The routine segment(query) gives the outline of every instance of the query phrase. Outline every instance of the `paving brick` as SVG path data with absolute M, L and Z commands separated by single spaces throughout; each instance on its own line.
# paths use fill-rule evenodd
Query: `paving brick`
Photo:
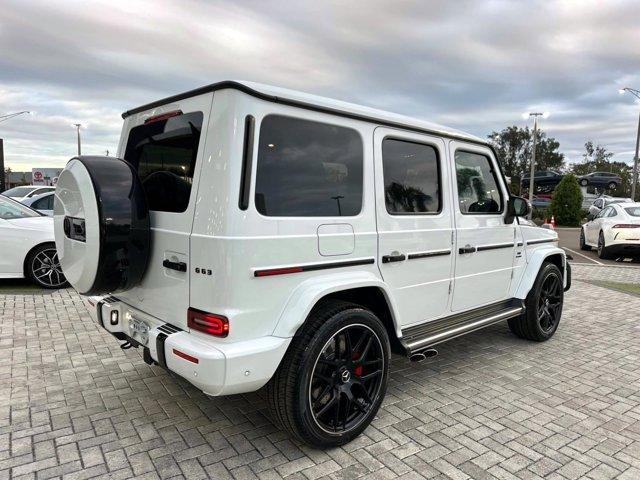
M 70 290 L 30 295 L 0 295 L 0 359 L 0 379 L 7 387 L 0 390 L 0 478 L 145 478 L 288 479 L 292 480 L 392 478 L 555 479 L 589 478 L 593 480 L 640 478 L 640 384 L 638 330 L 640 298 L 584 283 L 588 278 L 640 281 L 640 270 L 575 266 L 573 289 L 567 293 L 562 323 L 555 337 L 547 343 L 530 343 L 515 338 L 505 325 L 497 325 L 439 346 L 440 356 L 416 365 L 401 357 L 393 357 L 388 394 L 377 418 L 361 437 L 340 448 L 323 451 L 302 446 L 269 422 L 262 392 L 225 398 L 209 398 L 184 381 L 159 368 L 143 364 L 139 350 L 121 350 L 115 340 L 91 322 L 81 298 Z

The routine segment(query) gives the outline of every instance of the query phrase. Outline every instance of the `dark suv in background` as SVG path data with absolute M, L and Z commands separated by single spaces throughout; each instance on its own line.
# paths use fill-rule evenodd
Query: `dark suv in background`
M 534 191 L 552 191 L 562 179 L 563 175 L 557 172 L 548 170 L 550 171 L 536 171 L 534 177 Z M 521 182 L 522 188 L 528 188 L 530 181 L 530 175 L 527 175 L 522 178 Z
M 583 176 L 578 177 L 579 184 L 586 187 L 587 186 L 602 187 L 610 189 L 615 189 L 620 185 L 622 181 L 621 177 L 614 173 L 606 172 L 593 172 Z

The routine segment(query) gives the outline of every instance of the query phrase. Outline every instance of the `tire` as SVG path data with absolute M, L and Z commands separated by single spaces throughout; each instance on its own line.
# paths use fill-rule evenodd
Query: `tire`
M 600 231 L 598 239 L 598 245 L 597 249 L 598 257 L 601 259 L 609 259 L 611 256 L 610 251 L 611 250 L 606 247 L 604 236 L 602 231 Z
M 535 282 L 525 301 L 525 312 L 520 316 L 509 320 L 508 324 L 511 331 L 517 336 L 524 339 L 541 342 L 549 339 L 556 333 L 561 317 L 564 294 L 562 273 L 556 265 L 545 261 L 541 267 Z
M 285 429 L 297 439 L 313 447 L 328 448 L 346 444 L 361 433 L 375 417 L 386 392 L 390 355 L 390 342 L 384 325 L 372 312 L 357 305 L 339 301 L 327 301 L 314 308 L 305 323 L 295 335 L 278 369 L 266 387 L 267 401 L 272 417 Z
M 586 186 L 584 187 L 588 186 L 588 180 L 584 179 L 583 178 L 580 182 L 581 187 L 582 186 Z
M 616 188 L 617 186 L 618 185 L 614 182 L 610 182 L 608 185 L 608 189 L 612 190 Z
M 151 235 L 149 211 L 143 187 L 134 167 L 126 161 L 114 157 L 80 156 L 70 160 L 59 176 L 54 203 L 54 233 L 63 271 L 71 285 L 80 293 L 86 295 L 96 295 L 126 291 L 139 284 L 143 278 L 149 260 Z
M 590 246 L 586 244 L 584 229 L 582 228 L 581 227 L 579 242 L 580 249 L 585 251 L 589 251 L 592 250 Z
M 55 244 L 51 243 L 47 243 L 35 247 L 28 255 L 25 262 L 25 274 L 33 283 L 43 288 L 50 289 L 66 288 L 69 284 L 62 271 Z

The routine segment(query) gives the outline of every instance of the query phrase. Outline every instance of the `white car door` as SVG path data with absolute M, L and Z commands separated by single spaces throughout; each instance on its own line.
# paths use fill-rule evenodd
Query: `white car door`
M 446 314 L 448 310 L 453 259 L 452 250 L 452 215 L 449 173 L 447 168 L 445 144 L 441 138 L 380 127 L 375 130 L 374 143 L 377 222 L 379 246 L 380 270 L 385 281 L 392 290 L 399 313 L 399 323 L 404 327 L 435 319 Z
M 509 290 L 513 273 L 515 241 L 515 220 L 510 224 L 505 224 L 504 216 L 509 194 L 500 177 L 500 171 L 491 151 L 487 147 L 452 141 L 450 147 L 452 174 L 454 185 L 454 215 L 456 230 L 456 242 L 454 250 L 455 262 L 455 274 L 453 291 L 452 308 L 454 312 L 467 310 L 505 300 L 509 297 Z
M 593 220 L 585 225 L 585 233 L 586 239 L 588 244 L 595 246 L 597 246 L 599 233 L 600 231 L 603 219 L 609 214 L 611 207 L 606 207 L 601 210 Z

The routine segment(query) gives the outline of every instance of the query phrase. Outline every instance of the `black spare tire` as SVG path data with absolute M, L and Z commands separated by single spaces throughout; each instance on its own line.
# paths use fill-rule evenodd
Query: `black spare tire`
M 150 227 L 149 212 L 144 191 L 137 173 L 131 164 L 119 158 L 96 156 L 79 156 L 71 159 L 58 177 L 54 205 L 54 225 L 56 246 L 62 269 L 69 283 L 82 294 L 95 295 L 128 290 L 140 283 L 147 267 L 150 251 Z

